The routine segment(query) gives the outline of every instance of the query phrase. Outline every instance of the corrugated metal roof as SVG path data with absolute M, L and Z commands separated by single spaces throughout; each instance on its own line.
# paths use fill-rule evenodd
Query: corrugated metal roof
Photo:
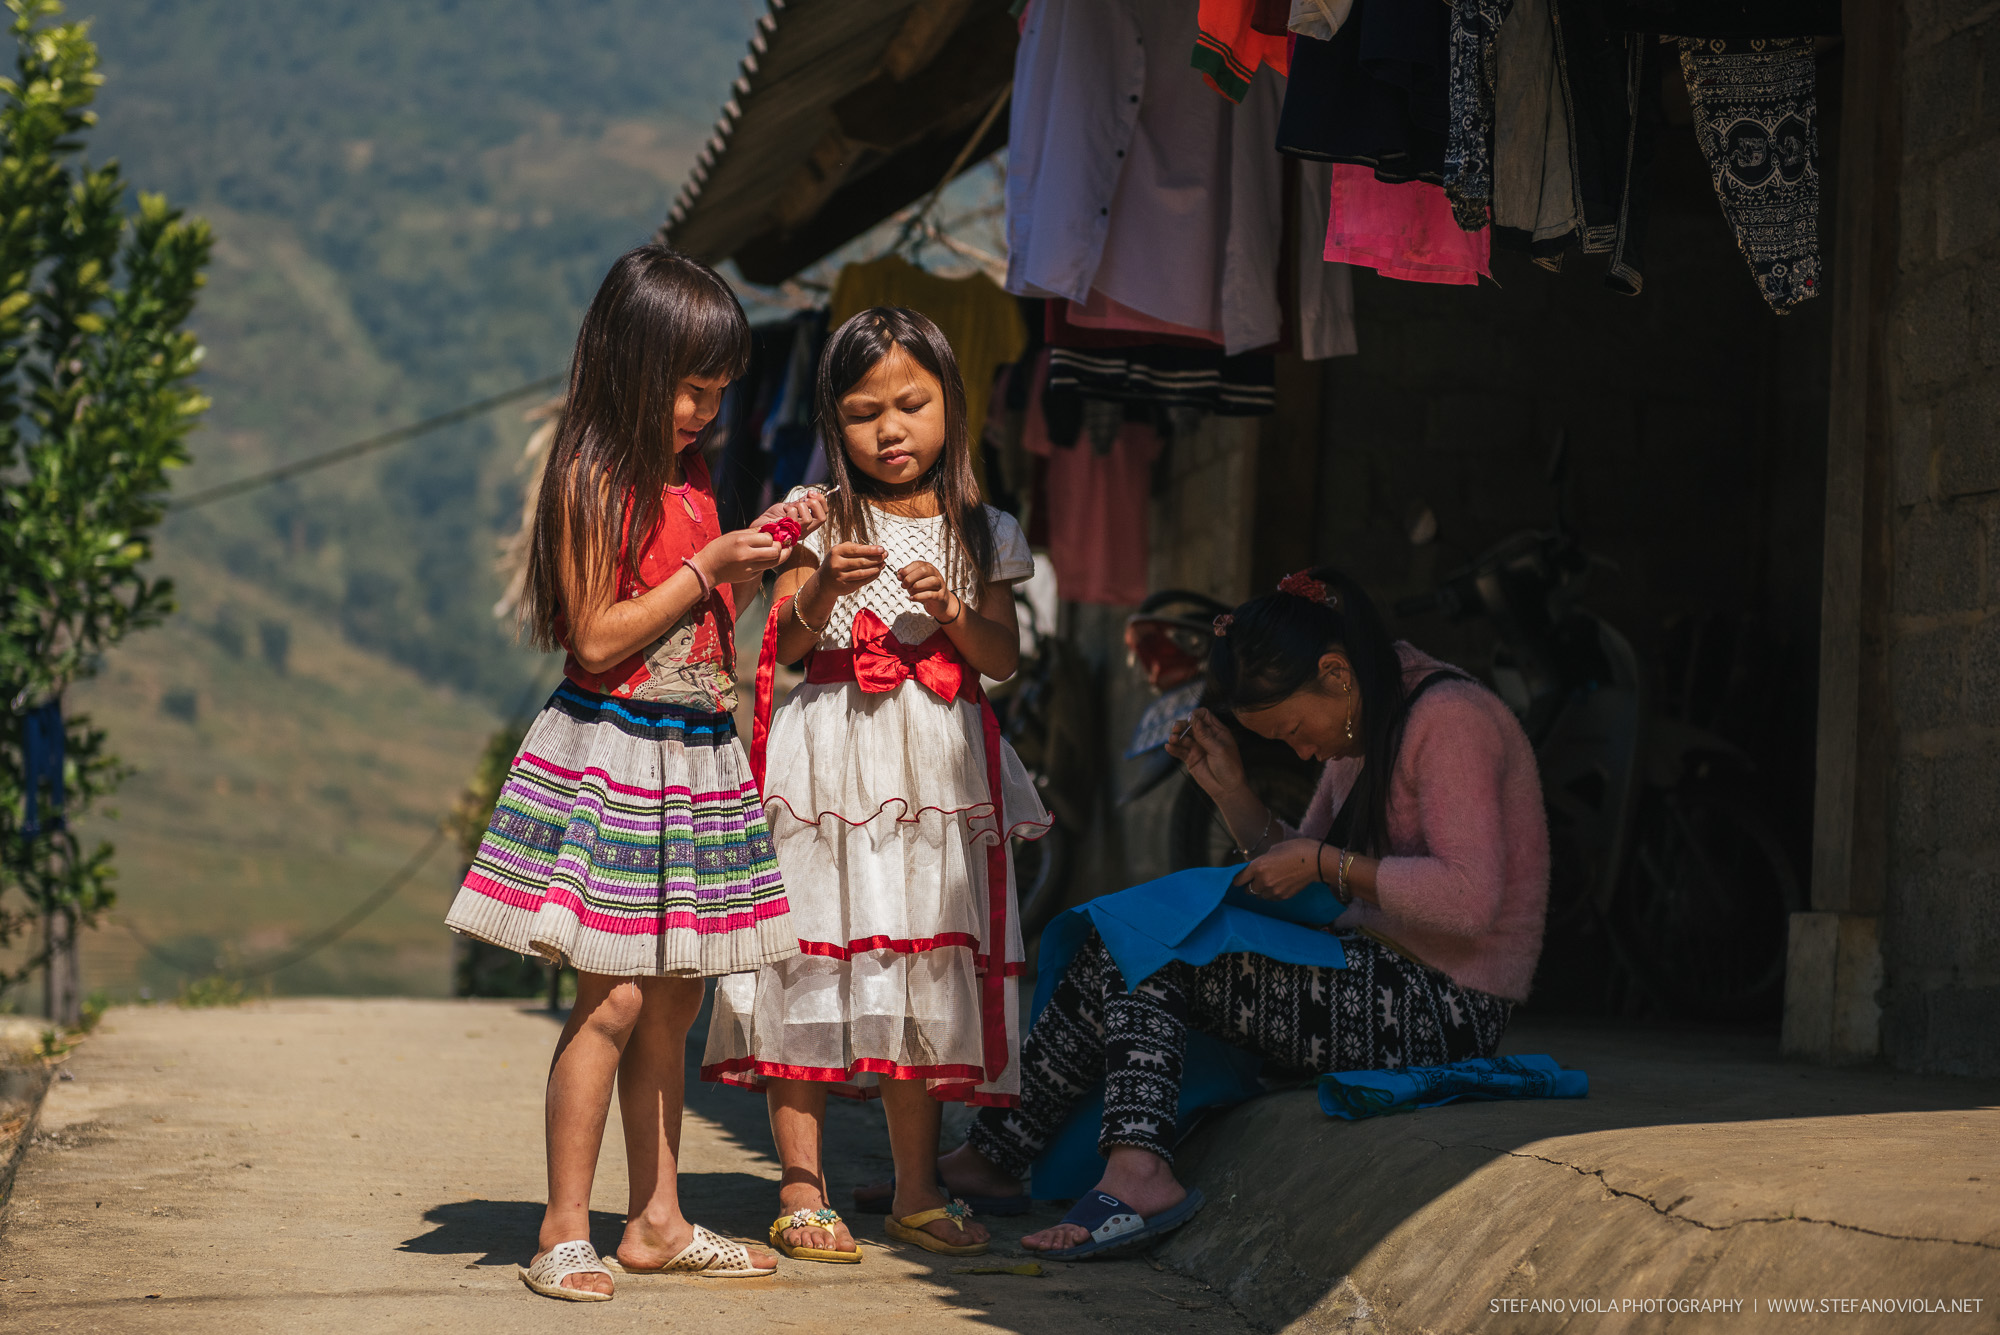
M 777 283 L 931 190 L 966 146 L 966 141 L 1009 81 L 1017 32 L 1004 0 L 768 0 L 719 121 L 661 231 L 667 243 L 712 263 L 732 257 L 751 282 Z M 1005 144 L 1005 116 L 997 117 L 965 159 L 969 166 Z

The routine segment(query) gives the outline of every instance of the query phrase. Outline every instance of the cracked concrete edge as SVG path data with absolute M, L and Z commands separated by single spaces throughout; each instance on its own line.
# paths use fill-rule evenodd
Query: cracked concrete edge
M 1692 1194 L 1684 1194 L 1664 1207 L 1647 1194 L 1618 1187 L 1610 1183 L 1603 1168 L 1592 1169 L 1528 1151 L 1479 1144 L 1475 1142 L 1446 1142 L 1419 1137 L 1440 1150 L 1471 1149 L 1511 1158 L 1530 1159 L 1597 1180 L 1610 1195 L 1643 1203 L 1665 1219 L 1712 1232 L 1721 1232 L 1746 1225 L 1799 1223 L 1834 1228 L 1892 1241 L 1979 1248 L 2000 1252 L 2000 1244 L 1980 1239 L 1961 1239 L 1935 1235 L 1894 1233 L 1836 1220 L 1796 1214 L 1747 1216 L 1720 1223 L 1712 1223 L 1677 1213 L 1678 1207 L 1692 1198 Z
M 1272 1098 L 1240 1108 L 1199 1133 L 1180 1158 L 1184 1179 L 1204 1190 L 1210 1204 L 1155 1253 L 1165 1263 L 1210 1284 L 1256 1324 L 1293 1335 L 1408 1335 L 1428 1331 L 1549 1331 L 1548 1316 L 1494 1311 L 1495 1299 L 1713 1297 L 1752 1299 L 1855 1291 L 1981 1293 L 2000 1285 L 1993 1247 L 1946 1238 L 1904 1237 L 1814 1219 L 1756 1218 L 1717 1228 L 1672 1212 L 1641 1193 L 1615 1188 L 1597 1171 L 1535 1153 L 1430 1137 L 1410 1118 L 1329 1127 L 1308 1099 Z

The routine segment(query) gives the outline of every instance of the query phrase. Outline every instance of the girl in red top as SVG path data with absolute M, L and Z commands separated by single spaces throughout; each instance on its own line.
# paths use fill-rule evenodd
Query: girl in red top
M 534 1262 L 519 1273 L 536 1293 L 586 1302 L 610 1298 L 613 1275 L 588 1241 L 588 1202 L 614 1078 L 618 1087 L 631 1177 L 629 1214 L 615 1262 L 623 1272 L 678 1270 L 722 1278 L 771 1274 L 774 1258 L 718 1238 L 681 1215 L 676 1184 L 685 1036 L 702 1002 L 705 977 L 756 968 L 797 954 L 797 936 L 749 763 L 733 729 L 735 607 L 793 551 L 759 528 L 785 516 L 809 532 L 825 517 L 817 496 L 775 508 L 744 531 L 722 534 L 699 447 L 729 381 L 746 367 L 750 336 L 740 304 L 715 272 L 661 246 L 645 246 L 616 261 L 585 316 L 573 357 L 565 412 L 539 489 L 522 621 L 537 646 L 566 651 L 565 678 L 524 738 L 475 861 L 447 919 L 452 929 L 578 970 L 578 998 L 557 1045 L 547 1095 L 549 1198 Z

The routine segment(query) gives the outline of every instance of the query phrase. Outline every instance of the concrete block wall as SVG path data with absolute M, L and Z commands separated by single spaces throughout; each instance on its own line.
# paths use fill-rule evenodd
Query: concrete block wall
M 2000 17 L 1971 0 L 1915 0 L 1904 8 L 1900 227 L 1885 349 L 1890 463 L 1889 687 L 1894 724 L 1892 802 L 1882 926 L 1884 1053 L 1899 1067 L 1950 1073 L 2000 1074 L 2000 550 L 2000 177 Z

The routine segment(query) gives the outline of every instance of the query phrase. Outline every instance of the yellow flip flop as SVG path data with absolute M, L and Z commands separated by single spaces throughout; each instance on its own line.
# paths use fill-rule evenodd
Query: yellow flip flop
M 841 1215 L 829 1208 L 823 1207 L 815 1211 L 801 1209 L 780 1217 L 772 1223 L 769 1233 L 769 1244 L 782 1255 L 789 1259 L 845 1264 L 859 1263 L 863 1257 L 857 1244 L 852 1250 L 844 1251 L 827 1248 L 789 1245 L 782 1236 L 787 1229 L 808 1227 L 825 1229 L 831 1233 L 834 1226 L 842 1222 Z
M 964 1223 L 971 1218 L 973 1211 L 962 1200 L 954 1199 L 950 1204 L 899 1219 L 892 1216 L 885 1221 L 885 1229 L 892 1238 L 914 1244 L 936 1254 L 959 1257 L 984 1255 L 989 1249 L 990 1242 L 954 1246 L 923 1230 L 923 1226 L 934 1221 L 947 1218 L 962 1229 Z

